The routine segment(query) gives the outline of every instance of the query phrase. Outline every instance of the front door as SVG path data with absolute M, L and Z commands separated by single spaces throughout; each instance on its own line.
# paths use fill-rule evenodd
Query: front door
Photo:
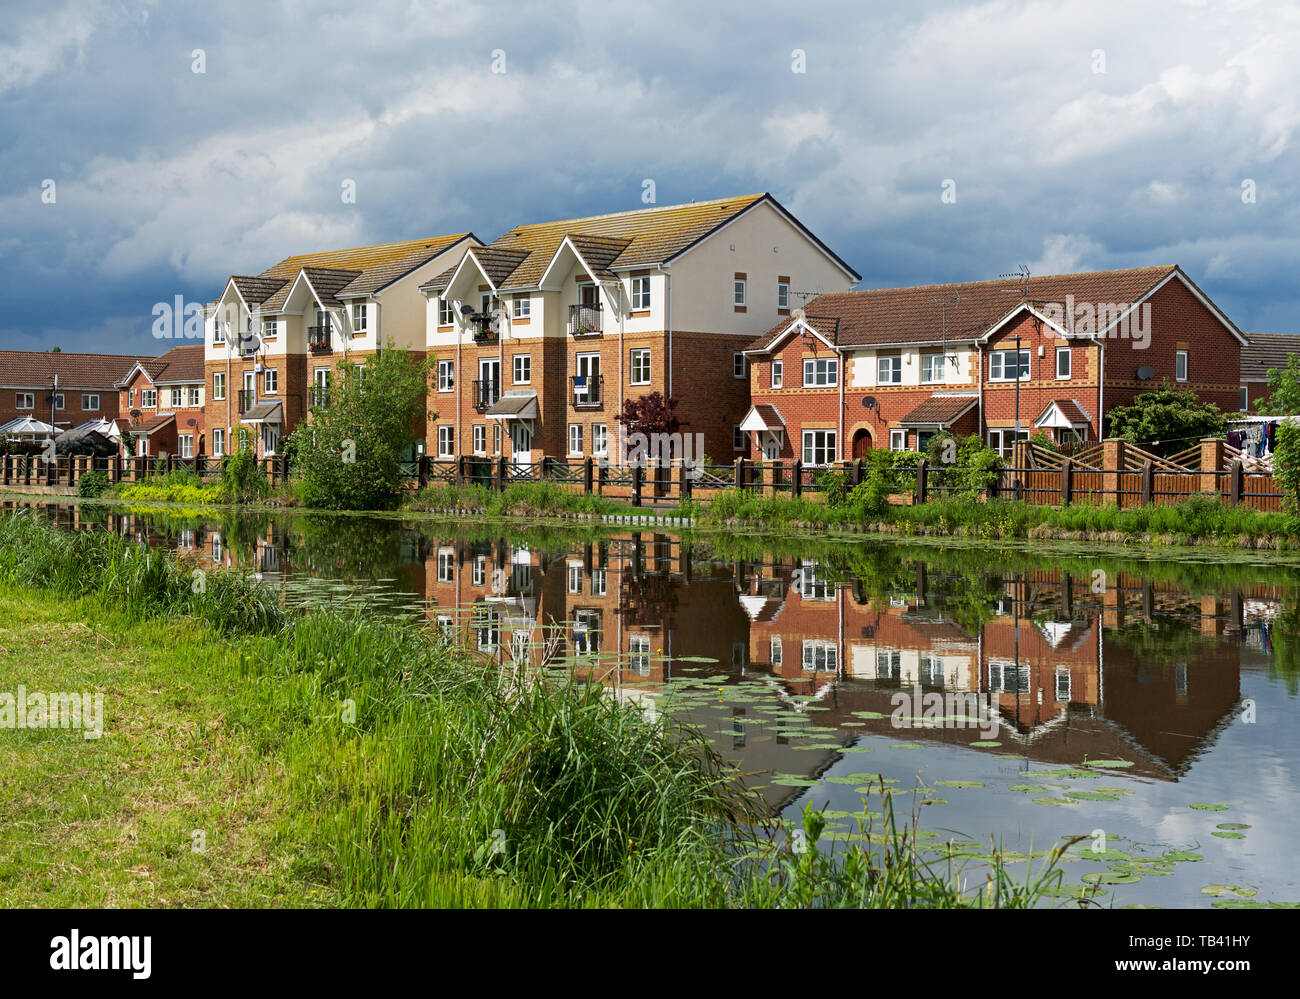
M 873 444 L 871 436 L 867 430 L 859 430 L 853 438 L 852 451 L 854 459 L 863 459 L 869 457 Z
M 531 462 L 531 429 L 528 424 L 520 420 L 511 422 L 510 436 L 512 449 L 512 460 L 517 465 L 524 465 Z
M 774 432 L 768 431 L 764 433 L 763 446 L 763 455 L 766 460 L 776 461 L 780 458 L 781 448 L 781 442 L 779 436 Z

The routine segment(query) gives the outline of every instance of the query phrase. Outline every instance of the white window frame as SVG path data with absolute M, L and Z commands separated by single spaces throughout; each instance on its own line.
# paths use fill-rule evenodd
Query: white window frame
M 438 303 L 438 325 L 441 327 L 454 325 L 454 316 L 452 303 L 445 297 L 440 296 Z
M 368 331 L 368 310 L 365 302 L 354 302 L 351 309 L 352 315 L 353 333 L 363 333 Z
M 802 639 L 801 662 L 802 669 L 807 672 L 836 672 L 838 668 L 838 648 L 834 642 L 823 639 Z
M 34 393 L 24 392 L 18 392 L 15 397 L 16 399 L 16 409 L 22 410 L 35 408 L 35 397 Z
M 1249 406 L 1249 399 L 1248 386 L 1242 385 L 1240 389 L 1239 402 L 1239 411 L 1248 412 Z
M 650 309 L 650 276 L 638 276 L 631 279 L 631 310 L 636 311 L 646 311 Z
M 213 376 L 213 397 L 214 401 L 226 400 L 226 374 L 223 372 L 215 372 Z
M 747 449 L 746 433 L 741 428 L 740 424 L 733 424 L 733 452 L 741 452 Z
M 520 353 L 512 355 L 512 369 L 513 385 L 529 384 L 531 380 L 531 353 Z
M 453 550 L 438 551 L 437 560 L 437 582 L 442 583 L 454 583 L 455 557 Z
M 582 579 L 583 567 L 582 563 L 576 562 L 567 564 L 567 592 L 571 594 L 582 594 Z
M 66 404 L 65 393 L 54 393 L 54 410 L 61 410 L 65 409 L 65 402 Z
M 278 369 L 273 367 L 264 368 L 263 375 L 263 394 L 268 395 L 274 395 L 278 394 Z
M 630 635 L 629 640 L 629 668 L 638 675 L 647 676 L 650 670 L 650 652 L 651 640 L 648 635 Z
M 789 293 L 790 287 L 789 282 L 782 281 L 778 281 L 777 286 L 777 305 L 778 309 L 789 309 Z
M 838 359 L 830 356 L 825 358 L 804 358 L 803 363 L 803 387 L 836 387 L 838 383 Z
M 1057 346 L 1055 354 L 1055 376 L 1057 380 L 1069 380 L 1072 376 L 1072 352 L 1069 346 Z M 1065 357 L 1065 371 L 1062 373 L 1061 367 L 1062 357 Z
M 278 320 L 273 319 L 263 319 L 262 324 L 262 336 L 264 340 L 269 339 L 276 339 L 278 335 Z
M 592 455 L 606 455 L 608 446 L 608 429 L 607 424 L 601 423 L 596 424 L 592 424 Z
M 733 278 L 733 305 L 737 307 L 745 307 L 747 304 L 747 278 Z
M 743 351 L 733 351 L 733 377 L 736 379 L 744 379 L 748 377 L 748 360 Z
M 947 359 L 944 353 L 922 353 L 920 359 L 921 383 L 926 384 L 943 383 L 946 379 L 946 371 Z M 935 371 L 937 365 L 937 376 Z
M 635 348 L 630 351 L 630 385 L 649 385 L 652 377 L 651 358 L 651 352 L 649 348 Z
M 1007 370 L 1006 361 L 1008 356 L 1017 354 L 1016 348 L 989 351 L 989 382 L 1015 382 L 1017 378 L 1007 377 L 1003 374 Z M 1022 369 L 1019 380 L 1023 382 L 1031 380 L 1032 370 L 1031 349 L 1023 348 L 1019 351 L 1022 361 Z
M 454 457 L 454 427 L 447 425 L 441 425 L 437 427 L 437 436 L 438 458 L 450 458 Z
M 838 447 L 837 431 L 832 429 L 804 429 L 801 436 L 801 460 L 804 467 L 826 467 L 837 461 Z M 824 457 L 823 461 L 816 460 L 819 456 Z
M 140 408 L 157 408 L 157 396 L 158 394 L 156 389 L 141 389 L 141 399 Z
M 213 315 L 213 345 L 225 345 L 225 333 L 218 313 Z
M 1188 353 L 1186 349 L 1176 350 L 1175 363 L 1175 380 L 1179 382 L 1186 382 L 1188 379 L 1188 368 L 1189 364 Z M 1181 374 L 1178 373 L 1181 367 Z
M 183 389 L 178 387 L 174 387 L 170 389 L 170 405 L 173 409 L 182 407 L 184 395 Z
M 190 459 L 194 457 L 194 436 L 191 432 L 177 435 L 179 457 L 183 459 Z
M 485 424 L 476 424 L 472 426 L 472 450 L 475 455 L 486 455 L 487 451 L 487 428 Z
M 213 457 L 219 457 L 224 456 L 225 444 L 225 428 L 213 428 L 212 433 L 212 453 Z
M 455 390 L 455 364 L 454 360 L 445 359 L 438 361 L 438 392 L 451 392 Z
M 515 297 L 512 302 L 512 319 L 531 319 L 531 298 L 527 296 Z
M 96 411 L 100 409 L 100 395 L 92 393 L 83 393 L 81 397 L 81 407 L 83 411 Z
M 889 447 L 891 451 L 902 451 L 907 450 L 907 441 L 908 431 L 905 429 L 891 429 L 889 432 Z
M 778 667 L 782 665 L 783 659 L 783 649 L 782 638 L 779 636 L 771 636 L 769 642 L 769 653 L 770 665 L 774 667 Z
M 568 455 L 573 456 L 581 456 L 583 453 L 583 424 L 579 423 L 570 423 L 568 426 Z
M 783 387 L 783 360 L 779 358 L 771 360 L 770 371 L 770 387 L 775 389 Z
M 877 383 L 881 385 L 902 384 L 902 355 L 877 355 Z

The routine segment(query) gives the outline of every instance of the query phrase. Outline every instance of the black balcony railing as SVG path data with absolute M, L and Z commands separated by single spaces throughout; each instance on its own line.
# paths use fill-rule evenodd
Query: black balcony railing
M 237 395 L 238 405 L 238 412 L 243 415 L 255 406 L 256 402 L 256 391 L 253 389 L 243 389 L 238 391 Z
M 498 332 L 492 327 L 492 319 L 488 316 L 481 316 L 471 319 L 474 343 L 495 343 L 499 338 Z
M 310 350 L 315 353 L 329 352 L 332 348 L 331 331 L 331 325 L 308 327 L 308 345 Z
M 595 408 L 601 406 L 601 381 L 600 376 L 587 376 L 581 381 L 575 380 L 573 392 L 573 404 L 575 408 Z
M 500 396 L 500 382 L 495 380 L 475 380 L 473 384 L 473 391 L 474 409 L 483 410 L 496 403 Z
M 598 304 L 579 304 L 569 306 L 568 330 L 570 335 L 579 336 L 598 334 L 602 332 L 602 307 Z

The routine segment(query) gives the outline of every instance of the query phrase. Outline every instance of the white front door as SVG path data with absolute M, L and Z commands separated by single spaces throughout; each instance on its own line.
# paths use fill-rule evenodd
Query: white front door
M 512 460 L 518 464 L 525 464 L 531 462 L 531 427 L 522 421 L 512 421 L 511 425 L 510 436 L 512 448 Z

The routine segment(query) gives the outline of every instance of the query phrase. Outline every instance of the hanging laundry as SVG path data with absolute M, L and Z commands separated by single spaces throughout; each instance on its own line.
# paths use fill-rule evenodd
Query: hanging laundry
M 1228 431 L 1226 441 L 1228 446 L 1237 450 L 1241 450 L 1242 435 L 1237 431 Z

